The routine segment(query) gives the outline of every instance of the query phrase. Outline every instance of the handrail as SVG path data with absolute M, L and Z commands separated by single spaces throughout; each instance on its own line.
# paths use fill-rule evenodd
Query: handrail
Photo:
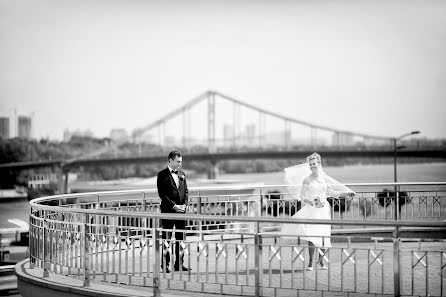
M 103 191 L 83 193 L 64 194 L 42 197 L 31 200 L 29 203 L 32 207 L 39 207 L 38 202 L 45 201 L 54 200 L 62 198 L 83 197 L 88 197 L 96 195 L 115 195 L 119 194 L 142 193 L 157 193 L 157 189 L 151 189 L 146 189 L 123 190 L 107 191 Z M 388 182 L 386 183 L 345 183 L 345 185 L 350 187 L 359 186 L 416 186 L 420 185 L 423 186 L 433 186 L 437 185 L 442 186 L 446 186 L 446 182 Z M 263 189 L 277 187 L 289 187 L 289 185 L 279 184 L 273 184 L 271 185 L 264 185 L 242 186 L 223 186 L 201 187 L 190 187 L 188 191 L 197 191 L 220 190 L 235 190 L 250 189 L 254 188 Z
M 117 191 L 108 191 L 85 193 L 65 194 L 38 198 L 29 202 L 33 210 L 43 210 L 62 213 L 70 213 L 96 215 L 121 216 L 124 212 L 126 216 L 133 218 L 146 218 L 149 216 L 153 218 L 188 219 L 195 219 L 213 221 L 220 221 L 270 223 L 284 224 L 303 223 L 308 223 L 309 219 L 300 221 L 289 218 L 274 218 L 269 216 L 265 218 L 259 217 L 260 213 L 253 217 L 231 216 L 230 219 L 226 216 L 217 214 L 210 215 L 196 214 L 159 214 L 152 212 L 141 211 L 135 212 L 99 209 L 87 209 L 58 206 L 43 205 L 42 202 L 56 201 L 61 199 L 93 197 L 97 198 L 97 202 L 105 202 L 107 197 L 120 195 L 139 194 L 143 195 L 140 197 L 133 197 L 127 200 L 136 201 L 150 199 L 158 199 L 155 197 L 146 197 L 147 193 L 155 194 L 158 190 L 152 189 L 121 190 Z M 375 220 L 370 219 L 359 222 L 355 220 L 343 218 L 343 219 L 320 220 L 317 224 L 346 225 L 352 226 L 359 224 L 363 226 L 396 226 L 419 227 L 445 227 L 446 223 L 442 222 L 429 222 L 425 221 L 419 222 L 402 222 Z M 261 190 L 269 188 L 288 187 L 290 186 L 281 184 L 279 185 L 229 186 L 217 187 L 192 187 L 189 191 L 197 191 L 199 195 L 190 197 L 196 197 L 201 201 L 201 193 L 208 190 L 231 190 L 258 189 L 260 193 L 255 195 L 267 195 Z M 392 182 L 390 183 L 352 183 L 347 185 L 352 186 L 391 186 L 395 185 L 402 186 L 446 186 L 446 182 Z M 228 196 L 223 194 L 218 196 Z
M 268 217 L 248 217 L 236 216 L 230 217 L 218 215 L 179 214 L 144 212 L 146 211 L 136 212 L 120 212 L 105 210 L 86 209 L 74 208 L 67 208 L 55 206 L 41 206 L 41 209 L 45 210 L 49 210 L 57 212 L 96 215 L 119 216 L 124 216 L 134 218 L 147 218 L 149 215 L 151 218 L 180 220 L 187 220 L 189 219 L 207 221 L 221 221 L 244 222 L 264 223 L 266 222 L 284 224 L 305 223 L 339 225 L 360 226 L 393 226 L 416 227 L 446 227 L 446 221 L 440 222 L 430 222 L 426 221 L 420 222 L 390 221 L 378 221 L 370 220 L 359 222 L 356 220 L 338 220 L 334 219 L 328 220 L 299 219 Z

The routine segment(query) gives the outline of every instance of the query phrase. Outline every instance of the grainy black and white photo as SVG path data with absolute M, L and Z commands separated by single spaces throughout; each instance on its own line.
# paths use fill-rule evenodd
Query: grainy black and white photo
M 442 0 L 237 0 L 0 0 L 0 295 L 20 297 L 47 296 L 198 296 L 446 296 L 446 77 L 446 2 Z

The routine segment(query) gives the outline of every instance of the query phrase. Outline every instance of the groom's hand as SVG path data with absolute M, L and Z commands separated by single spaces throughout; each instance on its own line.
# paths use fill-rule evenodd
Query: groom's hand
M 174 205 L 173 209 L 178 213 L 184 213 L 185 211 L 185 205 Z

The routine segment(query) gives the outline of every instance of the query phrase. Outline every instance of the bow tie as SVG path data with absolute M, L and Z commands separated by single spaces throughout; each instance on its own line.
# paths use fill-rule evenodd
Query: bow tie
M 178 174 L 178 170 L 171 170 L 171 173 Z

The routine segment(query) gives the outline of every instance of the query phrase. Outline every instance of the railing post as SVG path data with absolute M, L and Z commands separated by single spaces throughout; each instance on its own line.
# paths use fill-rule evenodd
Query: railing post
M 258 216 L 260 217 L 262 216 L 263 206 L 263 195 L 262 197 L 263 193 L 262 189 L 261 187 L 259 192 L 260 192 L 259 198 L 260 197 L 258 206 L 259 208 L 258 212 Z
M 1 260 L 3 260 L 3 254 L 4 256 L 3 249 L 3 244 L 1 244 L 2 240 L 2 233 L 0 233 L 0 255 L 2 256 Z M 31 261 L 30 262 L 31 264 Z
M 145 196 L 145 193 L 143 193 L 142 209 L 144 211 L 148 210 L 147 209 L 147 204 Z
M 395 297 L 399 297 L 400 295 L 400 247 L 399 249 L 400 244 L 399 231 L 399 226 L 395 226 L 394 235 L 393 256 L 393 260 L 394 280 L 394 295 Z
M 90 260 L 89 251 L 88 230 L 88 225 L 89 215 L 85 213 L 83 228 L 82 226 L 83 236 L 83 244 L 84 249 L 83 251 L 84 255 L 84 259 L 83 263 L 84 267 L 83 276 L 84 280 L 83 281 L 83 286 L 89 286 L 90 284 Z
M 398 220 L 398 211 L 399 201 L 398 197 L 399 197 L 398 193 L 399 189 L 397 185 L 395 183 L 394 188 L 394 198 L 393 196 L 394 201 L 393 206 L 394 204 L 394 220 Z
M 160 264 L 161 258 L 160 248 L 161 240 L 160 242 L 159 220 L 161 219 L 156 218 L 155 217 L 152 225 L 153 227 L 153 244 L 155 249 L 153 273 L 154 273 L 153 278 L 153 297 L 157 297 L 161 296 L 160 287 L 160 270 L 161 262 Z
M 395 205 L 396 209 L 396 220 L 400 220 L 400 210 L 399 212 L 400 206 L 399 208 L 400 204 L 400 199 L 399 195 L 400 187 L 399 185 L 397 186 L 396 187 L 396 201 Z
M 93 228 L 91 228 L 91 233 L 94 234 L 98 234 L 102 233 L 101 229 L 102 224 L 100 215 L 96 215 L 94 218 L 94 221 L 91 223 L 95 225 L 95 227 Z M 100 208 L 100 197 L 101 196 L 97 195 L 97 200 L 95 208 L 97 210 L 101 209 Z
M 33 269 L 35 265 L 34 264 L 35 259 L 33 261 L 33 256 L 35 257 L 35 239 L 36 241 L 35 234 L 35 224 L 34 220 L 31 215 L 33 213 L 33 209 L 32 206 L 30 210 L 29 221 L 29 232 L 28 230 L 29 238 L 29 261 L 30 269 Z M 1 238 L 1 234 L 0 236 Z
M 263 271 L 262 250 L 262 240 L 260 232 L 260 222 L 256 222 L 256 226 L 255 243 L 254 241 L 255 247 L 255 296 L 257 297 L 262 296 L 262 290 L 261 285 L 262 287 Z
M 49 273 L 47 263 L 47 259 L 48 247 L 46 243 L 47 242 L 48 232 L 47 210 L 43 210 L 43 222 L 42 226 L 43 226 L 42 242 L 43 248 L 42 247 L 43 253 L 43 268 L 43 277 L 49 277 Z
M 197 215 L 200 215 L 201 213 L 202 202 L 202 198 L 200 194 L 200 192 L 198 189 L 197 198 Z M 200 219 L 198 222 L 198 226 L 199 236 L 200 240 L 203 240 L 202 226 L 202 222 Z

